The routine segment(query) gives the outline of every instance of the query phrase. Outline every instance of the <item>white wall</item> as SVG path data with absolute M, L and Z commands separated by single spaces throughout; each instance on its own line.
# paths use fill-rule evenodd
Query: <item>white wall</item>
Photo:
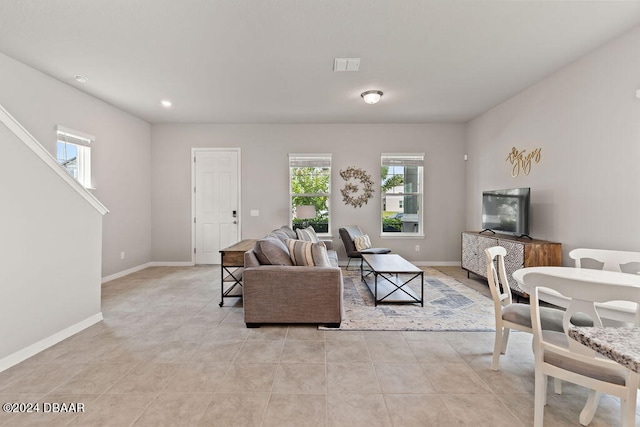
M 342 249 L 338 236 L 338 227 L 358 223 L 371 238 L 374 245 L 389 247 L 413 261 L 440 263 L 460 261 L 460 233 L 464 226 L 464 166 L 465 124 L 348 124 L 270 125 L 169 125 L 153 124 L 152 129 L 152 259 L 157 262 L 189 262 L 192 258 L 191 227 L 191 147 L 240 147 L 242 162 L 242 207 L 241 218 L 243 238 L 258 238 L 288 222 L 289 193 L 287 153 L 292 152 L 328 152 L 333 154 L 332 169 L 332 232 L 335 247 Z M 376 183 L 380 181 L 380 156 L 381 152 L 425 152 L 425 180 L 424 202 L 425 238 L 380 238 L 380 195 L 378 187 L 370 202 L 361 208 L 354 208 L 343 203 L 340 190 L 344 184 L 338 171 L 352 165 L 369 172 Z M 260 210 L 260 217 L 250 217 L 249 210 Z M 420 253 L 414 250 L 416 243 L 422 247 Z
M 0 371 L 101 319 L 101 269 L 102 215 L 57 175 L 20 140 L 0 123 L 0 144 L 5 160 L 0 168 L 0 198 L 2 205 L 0 212 L 0 258 L 3 264 L 0 273 Z
M 93 193 L 110 211 L 103 222 L 102 276 L 108 276 L 147 263 L 151 260 L 150 207 L 150 125 L 139 119 L 4 55 L 0 54 L 0 102 L 50 153 L 55 154 L 56 144 L 56 126 L 60 125 L 93 135 L 97 138 L 92 146 L 92 163 L 93 185 L 97 188 Z M 125 251 L 125 260 L 120 259 L 121 251 Z
M 466 229 L 480 230 L 482 190 L 529 186 L 532 190 L 531 236 L 536 238 L 563 242 L 564 263 L 569 265 L 567 252 L 576 247 L 591 247 L 640 251 L 640 169 L 637 162 L 640 157 L 640 101 L 634 94 L 640 87 L 640 27 L 598 49 L 470 122 L 468 126 L 467 204 Z M 530 174 L 511 178 L 511 165 L 505 160 L 512 147 L 530 150 L 539 147 L 543 149 L 540 163 L 532 165 Z

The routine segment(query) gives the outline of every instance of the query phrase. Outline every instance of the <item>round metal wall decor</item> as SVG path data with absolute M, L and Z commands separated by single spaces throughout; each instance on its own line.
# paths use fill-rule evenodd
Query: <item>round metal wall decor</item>
M 340 170 L 340 176 L 347 182 L 341 191 L 344 202 L 355 207 L 360 207 L 364 204 L 368 203 L 368 200 L 373 197 L 374 190 L 373 187 L 373 182 L 369 174 L 362 170 L 353 166 L 349 166 L 346 170 Z

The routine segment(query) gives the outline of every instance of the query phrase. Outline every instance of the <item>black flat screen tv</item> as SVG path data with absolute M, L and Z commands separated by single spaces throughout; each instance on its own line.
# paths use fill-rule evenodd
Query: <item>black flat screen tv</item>
M 529 235 L 530 188 L 515 188 L 511 189 L 484 191 L 482 201 L 482 229 L 491 231 L 506 233 L 511 233 L 520 237 Z

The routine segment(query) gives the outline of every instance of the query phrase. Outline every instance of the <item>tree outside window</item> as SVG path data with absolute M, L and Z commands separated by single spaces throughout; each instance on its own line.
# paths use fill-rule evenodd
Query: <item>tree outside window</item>
M 289 158 L 290 168 L 291 221 L 292 229 L 300 228 L 305 225 L 312 226 L 318 234 L 329 234 L 330 224 L 330 208 L 331 154 L 321 154 L 290 154 Z M 316 217 L 312 218 L 296 218 L 296 207 L 301 206 L 310 206 L 315 206 Z

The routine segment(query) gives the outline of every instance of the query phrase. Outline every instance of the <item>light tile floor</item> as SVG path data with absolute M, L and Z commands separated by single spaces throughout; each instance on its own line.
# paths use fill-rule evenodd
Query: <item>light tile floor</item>
M 494 333 L 446 332 L 382 332 L 320 331 L 314 326 L 271 326 L 248 330 L 243 323 L 241 302 L 229 299 L 220 308 L 219 267 L 153 267 L 103 285 L 103 321 L 15 366 L 0 374 L 0 402 L 84 403 L 85 413 L 49 413 L 13 414 L 0 413 L 0 424 L 9 426 L 66 425 L 91 426 L 245 426 L 531 426 L 533 411 L 533 360 L 530 334 L 512 332 L 507 354 L 502 357 L 498 373 L 489 370 Z M 578 426 L 578 414 L 587 398 L 585 389 L 565 384 L 563 395 L 549 394 L 544 426 Z M 619 403 L 614 398 L 604 397 L 592 426 L 619 426 Z M 486 282 L 471 279 L 459 268 L 444 266 L 439 269 L 488 295 Z

